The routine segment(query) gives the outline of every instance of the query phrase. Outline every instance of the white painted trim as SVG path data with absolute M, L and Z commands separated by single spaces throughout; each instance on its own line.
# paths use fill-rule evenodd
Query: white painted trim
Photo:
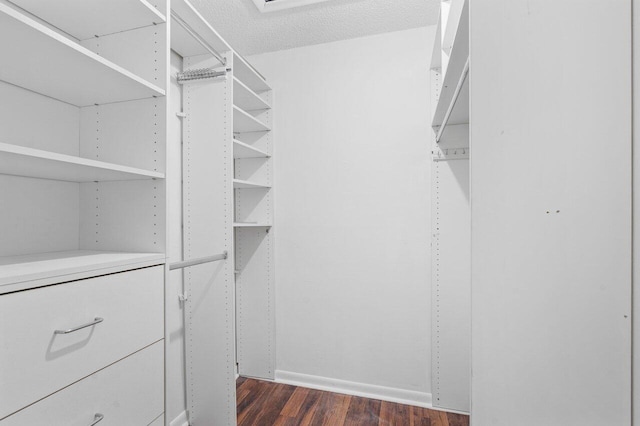
M 175 418 L 170 422 L 169 426 L 189 426 L 188 419 L 186 411 L 183 411 Z
M 304 6 L 317 3 L 328 1 L 329 0 L 280 0 L 269 2 L 265 2 L 265 0 L 252 0 L 260 12 L 264 13 Z
M 375 399 L 397 403 L 422 407 L 437 410 L 442 409 L 432 407 L 432 394 L 428 393 L 361 383 L 291 372 L 279 370 L 275 371 L 275 382 L 280 383 L 326 391 Z

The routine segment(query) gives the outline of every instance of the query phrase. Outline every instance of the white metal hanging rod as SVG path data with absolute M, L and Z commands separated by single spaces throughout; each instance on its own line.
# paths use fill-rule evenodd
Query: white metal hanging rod
M 451 102 L 447 110 L 442 123 L 437 132 L 436 137 L 436 143 L 439 143 L 446 128 L 449 120 L 461 91 L 468 76 L 469 70 L 469 59 L 468 57 L 452 98 Z
M 226 58 L 218 52 L 205 40 L 200 37 L 195 30 L 192 29 L 177 13 L 172 10 L 171 13 L 171 17 L 190 35 L 210 53 L 223 65 L 226 66 L 227 62 Z
M 228 252 L 224 251 L 222 254 L 210 256 L 189 260 L 178 262 L 172 263 L 169 268 L 170 270 L 181 269 L 202 264 L 209 263 L 221 260 L 224 260 L 228 258 Z

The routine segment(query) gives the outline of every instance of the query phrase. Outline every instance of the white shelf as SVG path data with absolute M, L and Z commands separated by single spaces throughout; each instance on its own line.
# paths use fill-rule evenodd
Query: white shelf
M 233 72 L 235 77 L 236 77 L 255 92 L 259 93 L 271 90 L 271 88 L 259 73 L 254 68 L 239 55 L 234 53 L 234 68 Z
M 193 6 L 188 0 L 171 0 L 171 7 L 172 13 L 176 14 L 184 21 L 209 45 L 221 54 L 228 52 L 232 49 L 228 44 L 211 26 Z M 174 22 L 171 27 L 171 48 L 184 57 L 211 54 L 181 26 Z
M 79 279 L 102 274 L 119 272 L 130 269 L 164 263 L 166 255 L 159 253 L 126 253 L 80 250 L 5 257 L 0 257 L 0 293 L 25 289 L 62 282 L 73 279 Z
M 271 225 L 258 223 L 247 223 L 237 222 L 233 224 L 234 228 L 254 228 L 267 227 L 267 228 L 271 227 Z
M 270 186 L 261 184 L 253 183 L 253 182 L 236 179 L 234 179 L 233 182 L 234 189 L 267 189 L 272 187 Z
M 151 179 L 155 178 L 163 179 L 165 174 L 88 159 L 8 144 L 0 143 L 0 174 L 12 175 L 65 181 L 76 182 L 113 181 Z
M 233 143 L 233 147 L 234 159 L 255 158 L 270 158 L 270 155 L 263 151 L 253 147 L 243 142 L 234 139 Z
M 233 92 L 234 104 L 245 111 L 266 110 L 271 108 L 269 104 L 261 97 L 256 93 L 235 77 L 233 79 Z
M 268 131 L 271 129 L 260 121 L 251 115 L 234 105 L 233 110 L 233 133 L 258 132 L 263 132 Z
M 166 17 L 161 13 L 146 0 L 57 0 L 53 1 L 33 0 L 11 0 L 11 2 L 76 38 L 80 40 L 85 40 L 97 36 L 101 36 L 166 22 Z
M 453 110 L 446 125 L 465 124 L 469 123 L 469 79 L 464 77 L 464 83 L 457 99 L 454 99 L 454 95 L 459 84 L 463 78 L 466 64 L 469 57 L 469 36 L 468 3 L 465 2 L 457 29 L 455 40 L 446 70 L 442 85 L 438 102 L 434 114 L 432 124 L 433 127 L 439 127 L 442 125 L 449 107 L 453 104 Z
M 84 106 L 145 98 L 165 95 L 165 91 L 128 71 L 114 64 L 41 24 L 29 18 L 4 4 L 0 4 L 0 56 L 6 59 L 0 69 L 0 80 L 78 106 Z

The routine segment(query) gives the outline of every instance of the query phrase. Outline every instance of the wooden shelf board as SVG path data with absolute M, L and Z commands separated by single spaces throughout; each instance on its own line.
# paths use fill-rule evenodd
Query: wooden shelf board
M 93 160 L 8 144 L 0 143 L 0 174 L 21 176 L 75 182 L 137 180 L 158 178 L 163 179 L 165 174 Z
M 233 90 L 234 104 L 245 111 L 266 110 L 271 108 L 269 104 L 261 97 L 234 76 L 233 81 Z
M 469 32 L 468 9 L 468 3 L 465 2 L 458 26 L 454 44 L 443 81 L 439 99 L 434 114 L 432 122 L 432 127 L 438 127 L 442 125 L 444 118 L 449 107 L 454 100 L 453 97 L 459 82 L 461 80 L 466 63 L 469 57 Z M 468 93 L 469 85 L 469 79 L 465 78 L 466 89 L 464 86 L 458 98 L 455 103 L 454 109 L 448 124 L 464 124 L 469 122 L 469 97 Z
M 267 227 L 271 227 L 271 225 L 259 223 L 247 223 L 237 222 L 233 224 L 234 228 L 252 228 Z
M 105 59 L 56 32 L 3 4 L 0 4 L 0 56 L 11 59 L 0 66 L 0 80 L 4 81 L 76 106 L 85 106 L 146 98 L 165 95 L 165 91 Z
M 97 36 L 101 36 L 166 22 L 166 17 L 146 0 L 59 0 L 53 1 L 31 0 L 10 0 L 16 5 L 80 40 L 85 40 Z
M 241 109 L 234 105 L 233 110 L 233 133 L 258 132 L 263 132 L 270 131 L 270 128 L 260 121 Z
M 263 78 L 238 54 L 234 54 L 234 68 L 233 72 L 235 77 L 236 77 L 255 92 L 259 93 L 271 90 L 271 88 Z
M 234 179 L 233 182 L 234 189 L 266 189 L 271 188 L 271 186 L 255 183 L 248 181 L 241 180 L 237 179 Z
M 4 257 L 0 257 L 0 292 L 15 291 L 77 279 L 109 273 L 119 272 L 130 269 L 165 263 L 165 253 L 128 253 L 81 250 L 77 250 Z
M 234 139 L 233 144 L 234 159 L 253 158 L 270 158 L 270 155 L 265 152 L 238 140 Z

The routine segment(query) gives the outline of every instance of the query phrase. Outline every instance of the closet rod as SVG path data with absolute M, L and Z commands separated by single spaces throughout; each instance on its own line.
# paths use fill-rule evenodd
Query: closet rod
M 227 60 L 219 53 L 206 41 L 199 36 L 177 13 L 172 10 L 171 13 L 171 17 L 175 19 L 176 22 L 200 44 L 219 61 L 222 65 L 226 66 Z
M 450 104 L 443 119 L 443 121 L 436 135 L 436 143 L 439 143 L 446 128 L 451 115 L 456 104 L 458 98 L 466 80 L 469 72 L 469 57 L 466 62 L 457 86 L 454 93 Z
M 169 268 L 170 270 L 181 269 L 193 266 L 227 259 L 228 257 L 228 252 L 224 251 L 222 254 L 204 257 L 190 260 L 172 263 Z

